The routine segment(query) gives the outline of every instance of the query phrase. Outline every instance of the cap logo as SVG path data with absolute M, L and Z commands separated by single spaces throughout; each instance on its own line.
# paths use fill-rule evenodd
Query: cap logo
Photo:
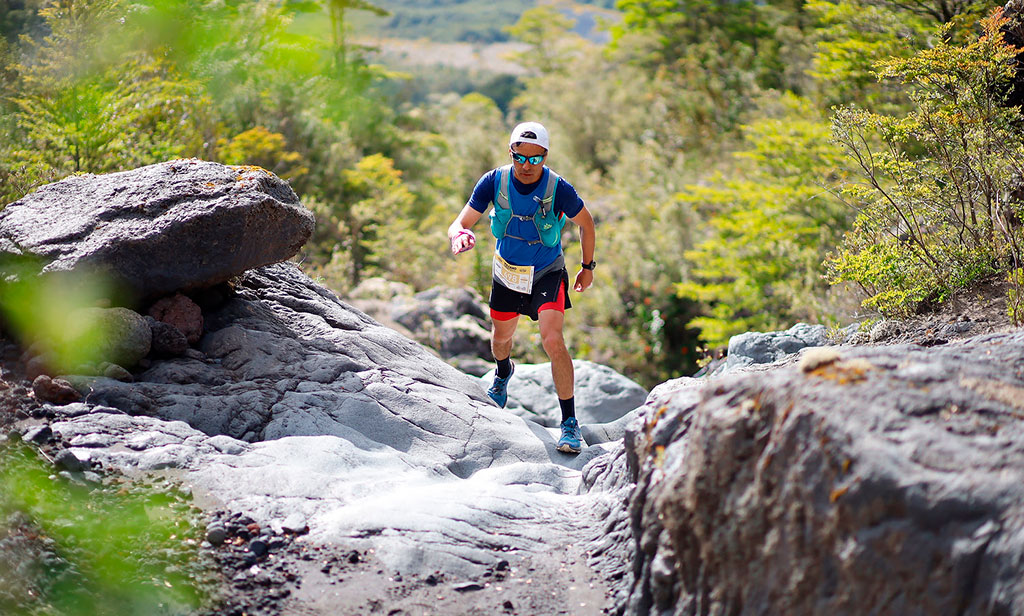
M 524 131 L 519 135 L 523 138 L 532 139 L 536 139 L 537 137 L 536 133 L 532 131 Z

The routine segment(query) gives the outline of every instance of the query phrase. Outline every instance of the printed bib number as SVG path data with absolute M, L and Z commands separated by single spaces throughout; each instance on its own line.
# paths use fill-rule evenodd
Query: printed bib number
M 496 253 L 493 260 L 493 269 L 494 277 L 504 286 L 510 289 L 521 293 L 530 294 L 532 291 L 534 272 L 534 266 L 519 266 L 510 264 Z

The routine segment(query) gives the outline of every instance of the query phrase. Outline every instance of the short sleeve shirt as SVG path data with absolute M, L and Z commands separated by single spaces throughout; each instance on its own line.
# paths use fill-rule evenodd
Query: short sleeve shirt
M 525 241 L 506 236 L 498 241 L 496 249 L 502 258 L 515 265 L 529 265 L 542 268 L 554 262 L 562 252 L 561 246 L 547 247 L 540 244 L 531 245 Z M 521 183 L 511 174 L 512 189 L 509 196 L 510 204 L 515 214 L 530 217 L 535 213 L 537 205 L 532 197 L 542 195 L 551 171 L 545 166 L 544 173 L 539 181 L 529 185 Z M 499 176 L 499 169 L 493 169 L 479 179 L 468 202 L 469 207 L 484 214 L 493 203 L 495 192 L 495 185 Z M 570 218 L 577 216 L 583 209 L 584 203 L 570 183 L 561 177 L 556 188 L 553 207 L 556 213 L 563 213 Z M 513 218 L 509 223 L 507 233 L 521 237 L 536 237 L 536 230 L 531 221 L 524 221 Z

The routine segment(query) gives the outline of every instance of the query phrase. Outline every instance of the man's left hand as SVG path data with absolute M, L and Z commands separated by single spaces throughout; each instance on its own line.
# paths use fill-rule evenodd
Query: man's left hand
M 592 284 L 594 276 L 594 271 L 586 269 L 581 269 L 578 273 L 575 279 L 574 288 L 576 292 L 583 292 Z

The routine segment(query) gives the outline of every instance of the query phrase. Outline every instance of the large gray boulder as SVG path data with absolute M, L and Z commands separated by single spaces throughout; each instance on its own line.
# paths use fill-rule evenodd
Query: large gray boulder
M 756 364 L 772 363 L 786 356 L 797 352 L 804 348 L 822 346 L 829 344 L 826 327 L 822 325 L 811 325 L 804 323 L 799 323 L 787 330 L 772 332 L 749 332 L 733 336 L 729 342 L 725 366 L 725 370 Z
M 644 404 L 648 394 L 647 390 L 627 377 L 606 366 L 585 360 L 573 360 L 575 377 L 574 384 L 575 412 L 582 426 L 614 422 Z M 508 389 L 509 398 L 506 408 L 519 416 L 549 427 L 557 427 L 561 420 L 561 411 L 551 372 L 551 363 L 535 364 L 517 364 Z M 481 387 L 488 388 L 493 380 L 494 373 L 493 369 L 480 378 Z
M 630 500 L 625 510 L 608 505 L 595 565 L 616 580 L 619 614 L 1024 614 L 1024 585 L 1019 574 L 1024 542 L 1024 376 L 1014 368 L 1024 354 L 1024 332 L 984 336 L 930 349 L 914 346 L 813 349 L 772 370 L 680 383 L 678 388 L 652 392 L 653 399 L 625 435 L 625 452 L 596 460 L 584 473 L 592 491 Z
M 252 268 L 285 260 L 296 254 L 313 232 L 313 217 L 286 182 L 258 167 L 235 167 L 193 159 L 177 160 L 112 174 L 73 176 L 41 188 L 0 210 L 0 251 L 39 257 L 46 272 L 97 270 L 111 277 L 139 298 L 152 298 L 178 291 L 212 286 Z

